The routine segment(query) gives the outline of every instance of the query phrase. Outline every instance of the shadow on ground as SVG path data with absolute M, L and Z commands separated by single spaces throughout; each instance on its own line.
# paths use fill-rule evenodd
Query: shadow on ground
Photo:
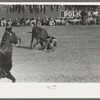
M 17 46 L 17 48 L 28 49 L 30 49 L 30 47 L 26 46 Z

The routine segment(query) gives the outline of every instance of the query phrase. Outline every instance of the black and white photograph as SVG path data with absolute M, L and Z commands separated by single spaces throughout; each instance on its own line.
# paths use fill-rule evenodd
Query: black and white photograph
M 4 4 L 0 5 L 0 82 L 5 82 L 9 83 L 14 82 L 37 82 L 35 83 L 42 82 L 47 82 L 68 83 L 81 83 L 96 82 L 100 82 L 100 5 L 79 5 L 57 4 L 56 5 L 50 4 L 15 4 Z
M 81 97 L 100 97 L 98 91 L 96 94 L 97 88 L 100 89 L 100 31 L 100 3 L 72 3 L 74 2 L 68 3 L 58 3 L 48 2 L 42 3 L 38 2 L 30 3 L 32 2 L 24 3 L 11 3 L 7 2 L 5 3 L 0 3 L 0 90 L 4 89 L 0 93 L 0 98 L 5 96 L 9 98 L 14 97 L 34 98 L 35 97 L 45 97 L 49 98 L 56 97 L 72 97 L 70 96 L 76 97 L 80 96 Z M 10 88 L 12 91 L 8 92 Z M 40 85 L 37 84 L 42 84 L 42 88 Z M 91 91 L 92 90 L 92 94 L 89 94 Z M 10 92 L 14 93 L 13 96 Z M 83 82 L 83 88 L 81 85 Z M 44 89 L 45 93 L 42 93 Z M 60 89 L 62 91 L 57 91 Z M 78 85 L 75 84 L 78 83 Z M 81 91 L 84 90 L 84 94 L 83 91 Z

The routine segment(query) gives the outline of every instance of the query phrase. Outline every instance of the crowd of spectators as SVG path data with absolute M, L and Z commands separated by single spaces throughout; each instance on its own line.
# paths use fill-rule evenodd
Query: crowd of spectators
M 0 26 L 6 26 L 7 23 L 13 26 L 40 26 L 44 25 L 49 26 L 64 25 L 95 25 L 93 24 L 97 25 L 95 24 L 100 24 L 99 21 L 100 23 L 100 19 L 98 13 L 96 8 L 93 12 L 89 11 L 88 12 L 84 10 L 79 14 L 82 15 L 77 17 L 75 16 L 68 18 L 62 18 L 56 17 L 55 19 L 51 17 L 45 16 L 42 20 L 40 17 L 36 18 L 34 17 L 30 19 L 28 18 L 24 18 L 18 19 L 20 18 L 15 18 L 15 19 L 13 22 L 11 19 L 5 20 L 7 19 L 3 18 L 0 20 Z

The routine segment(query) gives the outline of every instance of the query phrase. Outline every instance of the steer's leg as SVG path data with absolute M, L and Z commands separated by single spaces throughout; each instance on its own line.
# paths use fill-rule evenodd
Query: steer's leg
M 41 48 L 44 49 L 45 47 L 43 43 L 43 42 L 40 41 Z
M 33 49 L 39 42 L 39 39 L 37 38 L 36 37 L 37 42 L 33 45 Z
M 30 48 L 31 50 L 33 48 L 33 44 L 34 36 L 32 35 L 31 43 Z
M 10 72 L 7 72 L 7 76 L 6 77 L 11 80 L 12 80 L 13 84 L 16 80 L 12 75 Z

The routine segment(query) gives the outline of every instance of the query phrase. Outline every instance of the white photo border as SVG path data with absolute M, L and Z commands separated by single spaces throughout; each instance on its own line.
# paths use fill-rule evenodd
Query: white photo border
M 34 98 L 56 98 L 54 99 L 59 98 L 100 98 L 100 92 L 99 94 L 100 88 L 100 83 L 14 83 L 16 84 L 10 83 L 0 83 L 0 98 L 7 98 L 5 99 L 13 98 L 31 98 L 29 99 Z M 9 4 L 10 5 L 14 5 L 19 4 L 23 5 L 24 4 L 37 4 L 37 5 L 41 4 L 48 5 L 46 4 L 51 5 L 60 5 L 58 4 L 67 5 L 65 4 L 72 5 L 100 5 L 100 3 L 96 2 L 52 2 L 54 3 L 50 2 L 9 2 L 11 3 L 7 2 L 0 2 L 0 5 L 4 4 L 5 5 Z M 49 86 L 55 86 L 55 89 L 49 89 L 48 85 Z

